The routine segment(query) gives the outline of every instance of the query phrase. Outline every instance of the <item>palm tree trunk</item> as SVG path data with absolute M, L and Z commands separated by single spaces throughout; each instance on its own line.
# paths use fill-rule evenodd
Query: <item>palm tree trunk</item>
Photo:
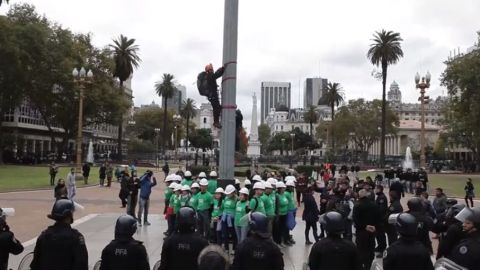
M 310 135 L 313 141 L 313 122 L 310 121 Z
M 332 151 L 335 157 L 335 145 L 334 128 L 333 123 L 335 119 L 335 113 L 334 108 L 335 104 L 333 103 L 332 102 L 331 107 L 332 123 L 330 128 L 331 130 L 331 139 L 332 147 Z
M 167 99 L 168 98 L 164 97 L 164 105 L 163 103 L 164 108 L 164 112 L 163 127 L 163 133 L 162 148 L 163 152 L 164 160 L 166 160 L 166 152 L 167 128 Z
M 117 149 L 117 158 L 119 162 L 122 162 L 123 160 L 122 146 L 123 132 L 123 113 L 120 117 L 120 118 L 118 126 L 118 130 Z M 120 80 L 120 94 L 123 98 L 124 93 L 123 88 L 123 82 L 124 81 Z
M 187 115 L 186 126 L 186 138 L 185 147 L 187 158 L 188 156 L 188 150 L 189 134 L 189 123 L 190 115 Z
M 384 63 L 382 65 L 382 106 L 381 127 L 381 133 L 380 154 L 380 168 L 383 168 L 385 164 L 385 147 L 386 125 L 386 89 L 387 69 L 388 65 Z

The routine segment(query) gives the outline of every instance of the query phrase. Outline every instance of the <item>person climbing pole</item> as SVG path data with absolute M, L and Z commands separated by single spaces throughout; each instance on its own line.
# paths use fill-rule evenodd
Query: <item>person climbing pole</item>
M 209 64 L 205 66 L 205 71 L 200 73 L 197 78 L 197 85 L 200 95 L 207 97 L 212 106 L 213 110 L 214 121 L 213 126 L 217 128 L 221 128 L 221 125 L 219 121 L 220 116 L 222 107 L 221 106 L 218 93 L 218 85 L 216 80 L 222 76 L 224 72 L 225 68 L 221 67 L 214 72 L 213 64 Z

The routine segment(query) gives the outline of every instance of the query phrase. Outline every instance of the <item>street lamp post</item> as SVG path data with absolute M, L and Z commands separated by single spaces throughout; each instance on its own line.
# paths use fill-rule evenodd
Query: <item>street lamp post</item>
M 87 70 L 83 67 L 79 68 L 81 69 L 74 68 L 72 72 L 74 83 L 78 83 L 79 93 L 79 101 L 78 124 L 77 134 L 76 151 L 76 173 L 77 177 L 82 175 L 82 143 L 83 121 L 83 101 L 84 95 L 85 85 L 91 83 L 93 78 L 93 74 L 91 70 Z M 85 179 L 85 184 L 87 184 L 88 179 Z
M 290 168 L 294 167 L 293 166 L 293 157 L 294 147 L 294 143 L 295 133 L 292 133 L 290 134 L 291 138 L 291 155 L 292 155 L 290 159 Z
M 158 143 L 159 138 L 160 130 L 161 132 L 160 128 L 156 128 L 154 129 L 155 133 L 156 150 L 155 154 L 156 160 L 156 166 L 158 171 L 159 169 L 159 157 L 158 155 L 159 151 L 158 147 L 159 149 L 159 141 Z
M 429 96 L 425 96 L 426 89 L 430 87 L 430 84 L 431 76 L 429 72 L 426 73 L 425 77 L 420 78 L 420 76 L 418 72 L 417 72 L 415 76 L 415 80 L 416 88 L 421 90 L 420 91 L 420 95 L 419 100 L 421 103 L 421 132 L 420 145 L 421 149 L 420 162 L 420 167 L 425 167 L 426 162 L 425 151 L 425 104 L 428 103 Z
M 174 137 L 175 135 L 174 142 L 175 156 L 175 160 L 177 160 L 177 151 L 178 129 L 178 124 L 181 120 L 181 116 L 177 114 L 176 113 L 173 117 L 174 125 L 174 130 L 175 132 Z
M 281 138 L 282 145 L 282 149 L 281 153 L 282 157 L 284 154 L 284 150 L 285 152 L 284 148 L 285 138 Z

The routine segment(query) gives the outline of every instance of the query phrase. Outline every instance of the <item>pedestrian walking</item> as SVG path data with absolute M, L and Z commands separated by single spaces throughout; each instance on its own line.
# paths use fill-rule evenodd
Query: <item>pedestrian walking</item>
M 468 178 L 464 189 L 465 191 L 465 202 L 467 206 L 474 207 L 473 200 L 474 196 L 475 198 L 474 191 L 474 186 L 471 178 Z
M 68 198 L 68 194 L 67 187 L 66 187 L 64 179 L 60 178 L 57 183 L 57 184 L 54 189 L 54 196 L 56 200 L 62 199 L 66 199 Z
M 131 176 L 128 181 L 127 184 L 128 195 L 127 200 L 127 214 L 135 218 L 136 218 L 136 206 L 138 202 L 138 196 L 140 185 L 140 181 L 137 177 Z
M 104 186 L 104 182 L 106 177 L 106 168 L 107 168 L 105 163 L 104 163 L 100 166 L 99 171 L 100 186 L 102 187 Z
M 169 166 L 167 161 L 165 161 L 165 163 L 163 167 L 162 168 L 163 173 L 164 171 L 164 174 L 165 180 L 168 175 L 170 170 L 169 167 Z
M 133 236 L 137 230 L 137 222 L 135 218 L 129 215 L 122 215 L 117 219 L 115 229 L 115 237 L 103 250 L 101 256 L 101 263 L 100 270 L 150 270 L 149 259 L 146 249 L 142 242 L 135 240 Z
M 143 224 L 149 226 L 148 218 L 150 199 L 150 195 L 153 187 L 157 185 L 157 180 L 153 175 L 153 171 L 147 170 L 145 174 L 140 178 L 140 195 L 138 215 L 137 217 L 139 226 L 142 226 L 142 215 L 143 217 Z
M 58 166 L 54 163 L 56 162 L 52 162 L 49 167 L 50 183 L 51 187 L 52 186 L 54 185 L 56 176 L 58 172 Z
M 106 173 L 107 183 L 107 187 L 111 187 L 111 184 L 113 176 L 114 170 L 111 164 L 107 162 L 106 167 Z M 125 168 L 125 173 L 126 171 L 128 176 L 128 170 L 129 169 Z M 133 173 L 132 176 L 134 176 Z
M 312 229 L 315 243 L 319 240 L 317 229 L 317 224 L 319 217 L 320 212 L 317 204 L 313 195 L 313 186 L 310 186 L 304 193 L 303 199 L 304 203 L 304 210 L 302 215 L 302 219 L 306 222 L 305 233 L 305 245 L 311 245 L 312 243 L 309 238 L 310 229 Z
M 76 195 L 76 183 L 75 168 L 71 168 L 70 172 L 67 176 L 67 190 L 68 198 L 69 200 L 73 200 Z
M 376 238 L 377 246 L 374 250 L 380 254 L 384 254 L 383 253 L 387 246 L 386 228 L 388 221 L 388 201 L 386 196 L 383 191 L 384 189 L 383 185 L 376 185 L 375 192 L 376 196 L 375 201 L 380 217 L 375 233 L 376 233 Z
M 128 182 L 130 178 L 130 176 L 128 172 L 128 170 L 124 170 L 124 171 L 121 178 L 120 186 L 119 195 L 118 195 L 121 201 L 121 208 L 126 208 L 127 204 L 127 200 L 129 193 L 128 186 Z
M 296 197 L 297 205 L 301 205 L 301 202 L 303 202 L 302 198 L 302 194 L 307 191 L 308 186 L 307 177 L 306 178 L 304 174 L 302 174 L 296 179 L 297 181 L 295 187 Z
M 84 178 L 84 182 L 87 183 L 88 183 L 88 180 L 90 172 L 90 165 L 89 163 L 85 163 L 82 167 L 82 174 Z

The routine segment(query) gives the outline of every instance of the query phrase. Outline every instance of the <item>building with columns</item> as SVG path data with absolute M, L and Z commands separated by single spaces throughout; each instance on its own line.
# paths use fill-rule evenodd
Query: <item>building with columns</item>
M 271 137 L 280 132 L 288 132 L 298 128 L 302 131 L 306 133 L 310 133 L 310 124 L 304 120 L 304 114 L 306 110 L 302 108 L 293 109 L 289 109 L 285 106 L 280 106 L 277 108 L 272 108 L 265 121 L 269 127 L 271 131 Z M 331 120 L 331 113 L 329 108 L 325 106 L 320 106 L 316 108 L 319 121 L 321 120 L 326 121 Z M 316 127 L 319 125 L 314 123 L 313 126 L 312 134 L 316 134 Z

